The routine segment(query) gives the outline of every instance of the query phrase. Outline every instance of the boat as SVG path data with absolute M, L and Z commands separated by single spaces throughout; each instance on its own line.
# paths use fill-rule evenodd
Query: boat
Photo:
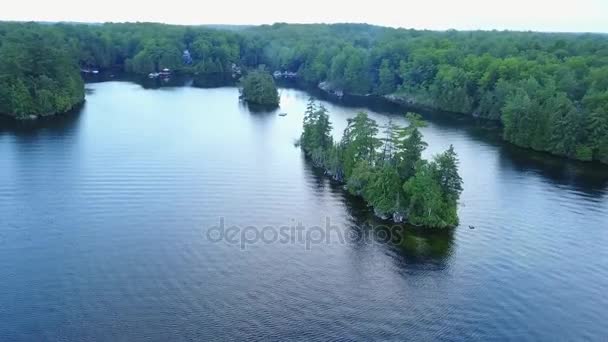
M 283 112 L 279 114 L 279 116 L 283 116 L 282 117 L 287 115 L 287 113 Z
M 87 74 L 98 74 L 99 72 L 99 70 L 95 69 L 83 68 L 85 69 L 81 69 L 81 72 Z

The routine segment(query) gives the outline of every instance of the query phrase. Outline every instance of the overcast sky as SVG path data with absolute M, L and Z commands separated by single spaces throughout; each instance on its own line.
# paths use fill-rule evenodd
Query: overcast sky
M 309 23 L 362 22 L 386 26 L 439 30 L 450 29 L 495 29 L 586 32 L 608 32 L 608 0 L 370 0 L 308 0 L 298 1 L 276 0 L 179 0 L 161 1 L 139 0 L 104 0 L 100 1 L 72 0 L 16 0 L 4 5 L 0 11 L 0 20 L 67 21 L 98 22 L 150 21 L 177 24 L 268 24 L 276 22 Z

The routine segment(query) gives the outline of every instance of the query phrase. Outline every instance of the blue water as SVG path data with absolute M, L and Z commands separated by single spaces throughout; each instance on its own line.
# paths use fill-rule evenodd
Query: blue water
M 511 147 L 490 137 L 494 134 L 465 121 L 428 114 L 429 124 L 423 131 L 429 146 L 427 157 L 453 144 L 460 157 L 465 186 L 459 210 L 462 225 L 452 232 L 429 234 L 408 230 L 397 243 L 378 239 L 338 239 L 308 245 L 302 241 L 241 243 L 217 241 L 207 233 L 223 219 L 227 226 L 322 226 L 329 217 L 336 236 L 360 236 L 378 231 L 379 222 L 358 199 L 353 198 L 310 166 L 294 143 L 301 131 L 302 115 L 309 94 L 295 89 L 281 89 L 281 108 L 275 112 L 253 112 L 239 102 L 236 87 L 200 89 L 189 87 L 146 89 L 132 82 L 88 83 L 87 103 L 78 113 L 30 125 L 0 124 L 0 341 L 91 341 L 324 340 L 606 340 L 608 336 L 608 170 L 598 165 L 569 162 Z M 329 110 L 338 137 L 348 118 L 365 108 L 323 101 Z M 369 114 L 381 123 L 389 119 L 406 122 L 390 108 L 375 108 Z

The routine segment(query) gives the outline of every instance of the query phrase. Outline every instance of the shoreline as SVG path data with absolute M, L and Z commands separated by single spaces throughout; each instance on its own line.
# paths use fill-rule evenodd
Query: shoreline
M 407 99 L 397 94 L 380 95 L 370 94 L 353 94 L 335 90 L 324 81 L 317 84 L 305 82 L 299 78 L 285 79 L 279 77 L 279 85 L 284 84 L 294 85 L 306 91 L 317 91 L 333 100 L 342 101 L 346 99 L 381 101 L 386 104 L 394 105 L 404 109 L 425 112 L 436 112 L 450 116 L 458 116 L 495 124 L 501 128 L 496 130 L 502 132 L 502 125 L 501 121 L 476 116 L 472 113 L 462 113 L 445 111 L 432 106 L 418 103 L 411 99 Z M 138 83 L 143 85 L 153 81 L 158 88 L 164 86 L 155 79 L 150 80 L 143 74 L 121 72 L 111 69 L 109 70 L 101 70 L 99 74 L 83 77 L 85 84 L 103 82 L 114 80 L 119 81 L 124 80 Z M 197 75 L 182 71 L 175 73 L 175 78 L 181 80 L 185 79 L 208 78 L 220 82 L 209 85 L 198 85 L 194 82 L 188 85 L 201 89 L 218 87 L 236 84 L 229 74 L 221 74 Z M 526 151 L 538 153 L 556 158 L 563 161 L 573 161 L 583 163 L 587 165 L 608 165 L 600 160 L 582 160 L 542 150 L 537 150 L 530 147 L 521 146 L 504 139 L 501 134 L 497 138 L 502 142 Z M 58 117 L 65 115 L 81 107 L 87 100 L 83 99 L 82 101 L 73 105 L 68 111 L 44 115 L 29 115 L 25 117 L 19 117 L 4 113 L 0 113 L 0 117 L 22 123 L 38 121 L 42 119 Z M 177 84 L 170 81 L 165 85 L 172 86 L 185 86 L 189 84 Z
M 4 113 L 0 113 L 0 117 L 6 120 L 10 120 L 17 123 L 31 123 L 46 119 L 50 119 L 63 116 L 68 115 L 73 112 L 82 108 L 86 102 L 86 98 L 84 98 L 80 101 L 71 106 L 68 110 L 61 112 L 52 113 L 48 114 L 31 114 L 24 116 L 17 116 L 10 114 Z
M 365 206 L 369 208 L 375 219 L 398 226 L 407 226 L 407 228 L 423 233 L 434 232 L 432 233 L 441 232 L 454 232 L 460 225 L 460 224 L 443 228 L 413 224 L 408 219 L 408 215 L 404 213 L 393 212 L 393 213 L 387 216 L 379 213 L 372 205 L 365 200 L 361 194 L 356 194 L 349 191 L 346 187 L 346 182 L 342 179 L 332 174 L 329 170 L 322 166 L 315 163 L 300 146 L 299 147 L 304 155 L 305 159 L 311 166 L 319 171 L 323 172 L 323 176 L 328 178 L 332 182 L 340 187 L 345 194 L 356 198 L 366 205 Z
M 424 111 L 438 112 L 454 116 L 461 116 L 477 120 L 481 120 L 494 123 L 498 125 L 502 131 L 503 126 L 501 121 L 477 116 L 473 113 L 465 113 L 445 111 L 441 109 L 428 105 L 419 103 L 412 99 L 407 99 L 404 95 L 392 94 L 383 95 L 365 94 L 351 94 L 340 90 L 336 90 L 328 86 L 326 82 L 322 82 L 317 85 L 316 89 L 328 96 L 332 97 L 338 100 L 343 100 L 344 98 L 367 99 L 377 99 L 389 104 L 396 105 L 405 109 L 410 109 Z M 531 147 L 522 146 L 514 143 L 503 138 L 502 133 L 499 138 L 503 142 L 518 148 L 547 155 L 564 160 L 574 161 L 584 163 L 590 165 L 608 165 L 600 160 L 585 160 L 574 158 L 567 156 L 553 153 L 549 151 L 535 149 Z

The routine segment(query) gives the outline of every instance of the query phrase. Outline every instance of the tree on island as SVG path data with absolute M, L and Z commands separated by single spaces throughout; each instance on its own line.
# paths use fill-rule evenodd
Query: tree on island
M 304 128 L 300 141 L 300 146 L 315 165 L 324 168 L 327 174 L 344 183 L 348 191 L 363 198 L 372 207 L 378 216 L 387 218 L 392 216 L 395 221 L 407 219 L 411 224 L 439 229 L 458 225 L 457 205 L 462 191 L 462 180 L 458 172 L 458 159 L 452 145 L 448 150 L 429 161 L 422 158 L 422 151 L 427 147 L 418 128 L 423 127 L 424 123 L 418 115 L 411 113 L 407 115 L 409 123 L 408 127 L 401 127 L 390 121 L 385 127 L 379 139 L 379 125 L 364 112 L 359 113 L 349 121 L 340 142 L 334 142 L 331 133 L 332 126 L 326 109 L 310 100 L 304 118 Z
M 280 98 L 278 94 L 278 91 L 273 78 L 270 74 L 261 69 L 257 69 L 248 73 L 246 76 L 241 79 L 241 98 L 250 104 L 268 106 L 278 106 Z

